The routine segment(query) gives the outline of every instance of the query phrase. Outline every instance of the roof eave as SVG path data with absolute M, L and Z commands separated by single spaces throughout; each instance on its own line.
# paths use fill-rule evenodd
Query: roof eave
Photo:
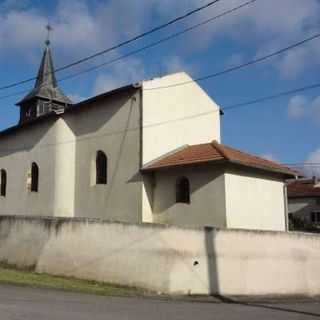
M 39 95 L 38 96 L 34 96 L 27 99 L 24 99 L 15 104 L 16 106 L 20 106 L 25 103 L 37 98 L 43 99 L 48 101 L 52 101 L 52 102 L 60 104 L 64 104 L 68 106 L 72 106 L 74 105 L 72 101 L 70 100 L 69 102 L 65 101 L 63 101 L 55 99 L 51 99 L 47 97 Z
M 187 167 L 203 165 L 208 164 L 214 164 L 212 163 L 219 165 L 227 163 L 227 161 L 223 159 L 219 160 L 213 160 L 215 161 L 209 160 L 200 160 L 189 162 L 177 164 L 167 165 L 155 167 L 143 167 L 139 170 L 143 173 L 147 173 L 151 172 L 167 170 L 174 169 L 180 167 Z
M 124 92 L 130 89 L 138 89 L 132 84 L 125 86 L 106 92 L 92 97 L 74 104 L 71 106 L 76 108 L 82 106 L 82 105 L 94 102 L 103 98 L 105 98 L 117 93 Z
M 258 165 L 234 160 L 228 160 L 229 163 L 250 168 L 261 170 L 266 172 L 270 172 L 283 175 L 286 177 L 297 177 L 299 173 L 288 170 L 283 169 L 279 169 L 268 167 Z
M 285 178 L 290 177 L 295 177 L 296 175 L 294 172 L 283 170 L 272 168 L 265 168 L 267 167 L 257 165 L 244 163 L 239 161 L 222 159 L 223 160 L 202 160 L 183 163 L 177 164 L 169 165 L 154 167 L 149 167 L 141 168 L 140 172 L 144 173 L 167 170 L 176 168 L 181 167 L 191 166 L 194 165 L 217 164 L 219 165 L 224 164 L 232 164 L 248 168 L 262 170 L 262 171 L 277 174 L 283 175 Z

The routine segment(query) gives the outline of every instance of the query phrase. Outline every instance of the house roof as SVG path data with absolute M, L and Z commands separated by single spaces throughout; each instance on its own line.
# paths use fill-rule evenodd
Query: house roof
M 199 164 L 218 163 L 229 163 L 241 165 L 247 167 L 259 169 L 270 172 L 279 173 L 292 177 L 299 175 L 299 173 L 276 162 L 252 155 L 214 141 L 210 143 L 187 146 L 169 155 L 163 157 L 151 163 L 142 169 L 144 171 L 154 171 L 176 167 Z
M 294 183 L 289 184 L 287 190 L 289 199 L 290 198 L 301 198 L 316 197 L 320 197 L 320 185 L 315 184 L 314 179 L 309 179 L 311 180 L 299 180 L 292 182 Z

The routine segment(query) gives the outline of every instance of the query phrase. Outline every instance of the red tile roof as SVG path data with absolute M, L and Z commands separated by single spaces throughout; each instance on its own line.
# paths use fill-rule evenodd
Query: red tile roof
M 294 182 L 290 184 L 289 184 L 287 189 L 288 191 L 288 197 L 291 198 L 295 198 L 316 197 L 320 197 L 320 186 L 316 186 L 313 180 L 305 181 L 300 181 L 298 180 Z
M 164 157 L 146 166 L 142 171 L 155 171 L 160 169 L 181 166 L 204 163 L 225 162 L 238 164 L 249 167 L 257 168 L 268 171 L 280 173 L 291 176 L 299 175 L 299 173 L 276 162 L 272 161 L 246 153 L 225 145 L 220 144 L 214 140 L 213 142 L 204 144 L 186 146 L 174 153 Z

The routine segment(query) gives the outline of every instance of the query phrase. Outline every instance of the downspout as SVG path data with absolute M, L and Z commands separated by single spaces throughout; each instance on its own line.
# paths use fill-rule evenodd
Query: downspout
M 285 180 L 284 185 L 283 191 L 284 197 L 285 216 L 286 231 L 289 232 L 289 221 L 288 198 L 287 186 L 291 183 L 298 180 L 298 176 L 295 176 L 294 179 L 289 179 Z
M 288 207 L 288 203 L 287 188 L 287 184 L 285 181 L 283 188 L 284 203 L 284 207 L 285 211 L 284 209 L 285 213 L 284 211 L 285 217 L 285 229 L 286 227 L 285 231 L 288 232 L 289 232 L 289 224 Z

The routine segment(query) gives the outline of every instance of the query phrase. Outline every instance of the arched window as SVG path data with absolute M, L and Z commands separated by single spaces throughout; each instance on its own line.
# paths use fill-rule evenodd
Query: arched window
M 33 161 L 31 168 L 31 192 L 38 192 L 39 182 L 39 169 L 38 165 L 34 162 Z
M 7 175 L 6 170 L 2 169 L 1 170 L 1 178 L 0 176 L 1 180 L 0 193 L 1 196 L 5 197 L 6 195 L 7 178 Z
M 96 157 L 96 184 L 107 184 L 107 168 L 108 162 L 107 157 L 103 151 L 98 151 Z
M 181 177 L 177 179 L 176 184 L 176 202 L 179 203 L 190 203 L 190 184 L 188 178 L 184 177 Z

